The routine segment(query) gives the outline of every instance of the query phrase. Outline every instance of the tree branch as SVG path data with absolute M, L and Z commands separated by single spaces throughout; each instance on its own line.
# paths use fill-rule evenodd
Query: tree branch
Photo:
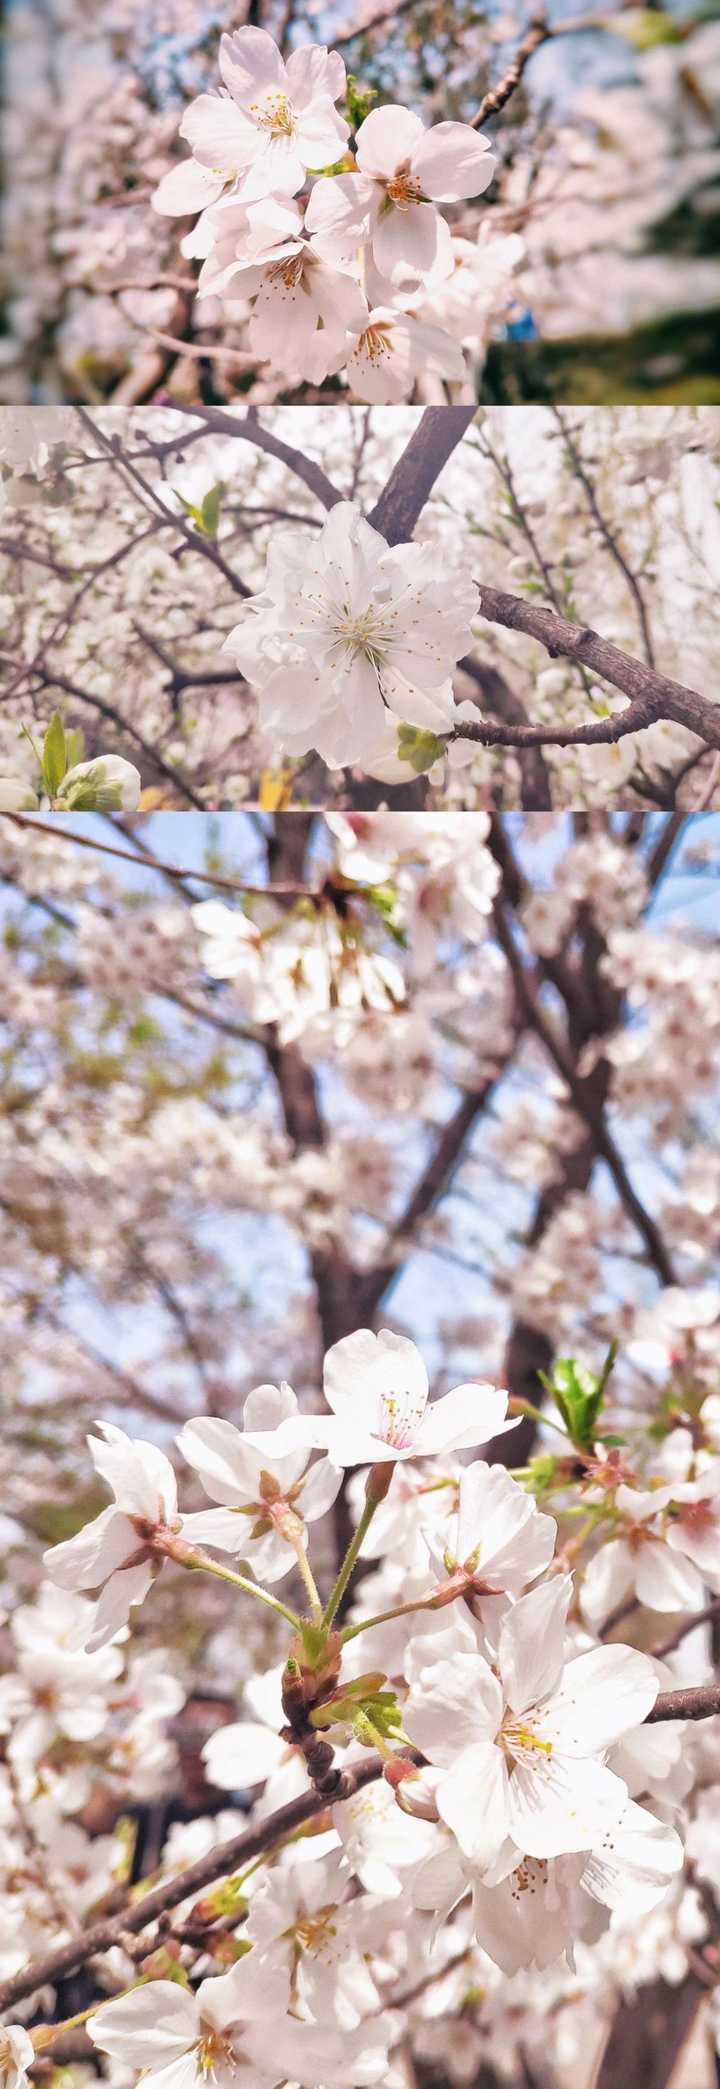
M 528 727 L 465 725 L 454 736 L 478 740 L 481 744 L 530 745 L 610 744 L 665 717 L 685 727 L 713 747 L 720 748 L 720 705 L 629 656 L 589 627 L 573 623 L 554 612 L 479 582 L 481 613 L 483 618 L 536 639 L 552 657 L 562 656 L 583 664 L 630 698 L 630 709 L 617 718 L 567 730 L 532 725 Z
M 468 407 L 428 407 L 424 412 L 368 519 L 371 525 L 382 534 L 391 546 L 409 541 L 425 504 L 446 463 L 475 417 L 475 405 Z

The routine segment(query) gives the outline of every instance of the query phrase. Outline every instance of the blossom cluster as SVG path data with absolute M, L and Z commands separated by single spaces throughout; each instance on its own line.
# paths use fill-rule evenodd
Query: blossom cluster
M 701 1735 L 679 1717 L 648 1721 L 660 1691 L 688 1674 L 679 1630 L 663 1656 L 601 1635 L 598 1621 L 631 1585 L 649 1623 L 665 1610 L 703 1614 L 706 1591 L 720 1591 L 720 1457 L 716 1398 L 703 1404 L 692 1436 L 642 1427 L 620 1447 L 605 1425 L 609 1367 L 598 1378 L 571 1359 L 554 1366 L 549 1424 L 565 1442 L 517 1473 L 480 1455 L 516 1429 L 504 1389 L 467 1382 L 431 1400 L 423 1357 L 407 1337 L 359 1328 L 325 1356 L 323 1412 L 307 1412 L 288 1384 L 260 1386 L 247 1397 L 241 1426 L 206 1413 L 184 1424 L 178 1454 L 211 1506 L 180 1510 L 175 1469 L 167 1453 L 104 1422 L 88 1441 L 96 1473 L 113 1495 L 109 1507 L 45 1555 L 50 1582 L 13 1620 L 18 1672 L 0 1683 L 0 1721 L 8 1737 L 8 1821 L 19 1792 L 32 1863 L 7 1831 L 0 1853 L 26 1911 L 24 1956 L 39 1952 L 50 1899 L 56 1924 L 71 1935 L 67 1874 L 89 1908 L 122 1870 L 121 1845 L 66 1820 L 87 1793 L 87 1760 L 129 1692 L 122 1678 L 129 1617 L 168 1568 L 213 1576 L 280 1618 L 286 1646 L 280 1665 L 247 1687 L 246 1715 L 212 1733 L 203 1751 L 209 1785 L 229 1795 L 227 1811 L 199 1837 L 175 1832 L 162 1871 L 171 1881 L 191 1856 L 233 1833 L 247 1811 L 260 1828 L 260 1857 L 231 1877 L 217 1848 L 216 1886 L 197 1903 L 189 1889 L 177 1912 L 177 1941 L 132 1960 L 127 1935 L 95 1967 L 101 1992 L 81 2018 L 111 2077 L 201 2089 L 209 2073 L 223 2084 L 369 2085 L 392 2074 L 403 2046 L 431 2058 L 434 2027 L 450 2040 L 452 2080 L 464 2078 L 451 2017 L 478 1986 L 465 2028 L 475 2062 L 509 2031 L 520 1976 L 528 1983 L 522 2037 L 548 2024 L 565 2002 L 603 2005 L 612 1977 L 643 1982 L 684 1936 L 701 1945 L 707 1928 L 682 1874 L 686 1854 L 700 1879 L 711 1879 L 720 1789 Z M 134 1665 L 132 1730 L 152 1787 L 154 1724 L 178 1704 L 173 1682 L 143 1655 Z M 333 1587 L 321 1595 L 310 1558 L 311 1528 L 329 1514 L 347 1477 L 355 1526 Z M 1 2034 L 3 2082 L 15 2089 L 62 2025 L 36 2024 L 33 2008 Z M 277 1809 L 316 1786 L 317 1821 L 293 1836 Z M 81 1750 L 77 1769 L 51 1768 L 57 1737 Z M 5 1970 L 24 1962 L 16 1932 L 3 1953 Z M 276 1593 L 285 1584 L 303 1587 L 302 1611 Z M 696 1631 L 692 1668 L 702 1677 L 708 1655 Z M 633 1972 L 627 1942 L 639 1925 L 644 1944 Z M 619 1580 L 614 1560 L 623 1545 L 633 1566 Z
M 319 383 L 341 372 L 356 398 L 383 403 L 408 398 L 421 371 L 430 369 L 452 384 L 465 378 L 462 338 L 488 321 L 524 251 L 517 234 L 473 243 L 453 236 L 438 206 L 478 196 L 488 188 L 496 168 L 488 140 L 469 125 L 445 121 L 426 131 L 418 115 L 394 103 L 372 110 L 352 126 L 336 108 L 348 90 L 341 55 L 321 45 L 302 45 L 285 60 L 267 30 L 247 26 L 220 39 L 221 92 L 201 94 L 186 111 L 179 129 L 191 147 L 191 157 L 166 173 L 152 197 L 156 212 L 185 217 L 200 210 L 195 229 L 181 242 L 184 255 L 202 258 L 197 290 L 201 313 L 215 303 L 232 318 L 246 320 L 250 353 L 289 381 Z

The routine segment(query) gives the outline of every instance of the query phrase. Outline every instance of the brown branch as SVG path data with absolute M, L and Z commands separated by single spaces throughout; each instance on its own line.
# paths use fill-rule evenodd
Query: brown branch
M 594 483 L 587 470 L 580 451 L 561 408 L 554 405 L 552 410 L 561 432 L 572 470 L 584 491 L 588 507 L 612 559 L 624 577 L 636 608 L 647 663 L 651 668 L 655 668 L 655 655 L 645 600 L 636 575 L 627 560 L 600 507 Z
M 518 86 L 530 58 L 543 43 L 551 39 L 554 33 L 543 13 L 539 13 L 531 19 L 527 30 L 507 70 L 496 87 L 488 90 L 475 114 L 470 120 L 471 127 L 478 128 L 489 118 L 499 112 L 506 104 Z
M 496 900 L 494 910 L 495 930 L 511 971 L 521 1014 L 536 1033 L 561 1076 L 575 1109 L 592 1133 L 597 1153 L 606 1162 L 621 1201 L 644 1241 L 652 1264 L 664 1285 L 672 1285 L 676 1279 L 660 1229 L 645 1208 L 631 1183 L 625 1164 L 609 1129 L 602 1104 L 597 1102 L 586 1079 L 579 1076 L 569 1052 L 542 1008 L 533 978 L 525 965 L 513 935 L 502 900 Z
M 567 730 L 533 725 L 523 728 L 464 725 L 454 736 L 475 739 L 484 744 L 527 745 L 610 744 L 665 717 L 695 733 L 709 745 L 720 749 L 720 706 L 622 651 L 589 627 L 573 623 L 553 611 L 479 582 L 481 615 L 487 620 L 536 639 L 552 657 L 562 656 L 584 665 L 630 698 L 630 709 L 617 718 Z
M 477 408 L 473 407 L 430 407 L 425 410 L 368 519 L 371 525 L 382 534 L 391 546 L 409 541 L 424 506 L 445 465 L 475 417 Z
M 720 1680 L 711 1684 L 684 1688 L 659 1694 L 654 1706 L 647 1716 L 646 1723 L 681 1720 L 698 1720 L 720 1713 Z
M 209 433 L 229 435 L 235 440 L 246 441 L 280 461 L 313 492 L 326 510 L 330 510 L 345 498 L 344 494 L 334 485 L 320 465 L 293 446 L 286 443 L 264 426 L 253 412 L 248 412 L 240 418 L 227 411 L 195 404 L 189 407 L 178 406 L 173 402 L 173 409 L 203 421 Z

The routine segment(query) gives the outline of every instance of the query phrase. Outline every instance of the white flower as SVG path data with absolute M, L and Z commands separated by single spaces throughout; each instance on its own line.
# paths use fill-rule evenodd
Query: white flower
M 582 1587 L 582 1605 L 585 1616 L 596 1629 L 614 1610 L 632 1596 L 652 1610 L 669 1611 L 698 1608 L 703 1605 L 703 1578 L 692 1558 L 681 1556 L 694 1548 L 684 1542 L 681 1524 L 672 1545 L 658 1518 L 678 1489 L 669 1484 L 642 1491 L 622 1484 L 615 1492 L 615 1506 L 624 1519 L 626 1534 L 604 1543 L 586 1567 Z
M 302 752 L 314 747 L 333 767 L 362 761 L 380 743 L 387 715 L 433 731 L 448 730 L 454 711 L 450 669 L 468 648 L 476 591 L 468 575 L 438 575 L 436 550 L 432 546 L 411 544 L 389 548 L 384 538 L 365 521 L 354 504 L 342 502 L 333 509 L 321 533 L 309 543 L 306 532 L 282 533 L 270 543 L 265 592 L 248 605 L 243 622 L 232 631 L 226 645 L 250 681 L 258 684 L 261 724 L 287 752 Z
M 292 1852 L 266 1876 L 253 1896 L 247 1924 L 248 1934 L 261 1949 L 285 1966 L 293 2006 L 323 2022 L 335 2018 L 351 2030 L 380 2007 L 380 1996 L 366 1960 L 369 1952 L 379 1941 L 378 1911 L 371 1899 L 356 1896 L 349 1871 L 341 1868 L 337 1848 L 318 1859 L 311 1848 Z
M 429 1539 L 430 1550 L 448 1574 L 458 1567 L 472 1577 L 474 1591 L 482 1596 L 506 1593 L 515 1595 L 547 1568 L 554 1554 L 557 1527 L 554 1519 L 539 1512 L 534 1498 L 507 1473 L 503 1466 L 475 1461 L 460 1474 L 457 1517 L 447 1537 L 443 1532 Z
M 32 2038 L 23 2026 L 12 2024 L 0 2026 L 0 2089 L 24 2089 L 28 2081 L 28 2072 L 35 2062 L 36 2056 Z
M 333 104 L 345 91 L 345 68 L 341 57 L 320 45 L 305 45 L 292 52 L 286 64 L 271 36 L 263 28 L 247 27 L 221 38 L 219 63 L 226 94 L 201 94 L 187 110 L 179 130 L 191 145 L 193 160 L 166 175 L 153 199 L 156 211 L 183 215 L 216 200 L 229 183 L 240 183 L 243 201 L 270 195 L 292 195 L 302 186 L 308 169 L 321 168 L 338 160 L 350 131 Z
M 285 1382 L 280 1389 L 270 1385 L 258 1387 L 245 1402 L 242 1431 L 224 1419 L 201 1417 L 185 1424 L 177 1443 L 188 1463 L 197 1471 L 207 1494 L 220 1508 L 183 1519 L 185 1535 L 249 1559 L 258 1580 L 274 1583 L 296 1566 L 298 1541 L 307 1546 L 306 1524 L 326 1514 L 336 1497 L 343 1474 L 325 1458 L 308 1468 L 308 1452 L 302 1448 L 270 1461 L 267 1450 L 256 1445 L 258 1434 L 266 1445 L 267 1434 L 298 1413 L 296 1396 Z M 294 1547 L 286 1533 L 291 1526 L 296 1541 Z
M 720 1591 L 720 1459 L 714 1459 L 696 1480 L 672 1484 L 672 1514 L 666 1530 L 666 1543 L 676 1555 L 681 1555 L 697 1569 L 703 1583 L 716 1592 Z
M 599 1758 L 615 1741 L 646 1718 L 659 1688 L 651 1661 L 622 1644 L 595 1648 L 564 1665 L 564 1629 L 571 1584 L 567 1579 L 547 1582 L 512 1606 L 499 1626 L 496 1674 L 480 1655 L 458 1654 L 423 1671 L 411 1690 L 404 1714 L 405 1728 L 430 1761 L 445 1772 L 437 1787 L 437 1808 L 467 1857 L 483 1872 L 496 1862 L 506 1838 L 524 1855 L 548 1857 L 594 1848 L 628 1803 L 625 1785 Z
M 324 1394 L 333 1414 L 329 1416 L 301 1416 L 282 1425 L 277 1435 L 278 1451 L 301 1442 L 327 1450 L 339 1466 L 393 1462 L 478 1445 L 517 1425 L 506 1419 L 507 1393 L 489 1384 L 464 1384 L 428 1405 L 428 1377 L 422 1358 L 412 1341 L 383 1329 L 377 1336 L 365 1328 L 343 1339 L 326 1354 L 324 1372 Z
M 352 276 L 328 265 L 302 233 L 302 213 L 293 198 L 270 198 L 249 206 L 232 196 L 221 200 L 201 221 L 211 245 L 198 280 L 198 295 L 253 299 L 247 334 L 251 351 L 285 373 L 320 383 L 338 356 L 343 360 L 347 337 L 362 328 L 369 312 L 365 296 Z M 197 232 L 192 243 L 197 252 Z
M 424 281 L 430 276 L 448 276 L 454 267 L 449 226 L 434 207 L 436 202 L 466 199 L 484 191 L 492 179 L 496 164 L 488 140 L 463 123 L 443 122 L 426 131 L 416 114 L 391 103 L 370 113 L 357 131 L 356 148 L 357 173 L 318 180 L 309 200 L 306 223 L 327 259 L 337 265 L 353 260 L 360 242 L 368 241 L 376 268 L 393 283 L 411 277 Z
M 89 1653 L 107 1644 L 127 1622 L 130 1608 L 143 1600 L 155 1575 L 163 1546 L 183 1529 L 183 1519 L 178 1516 L 175 1475 L 167 1457 L 155 1446 L 142 1440 L 133 1442 L 113 1424 L 97 1423 L 101 1436 L 86 1439 L 96 1468 L 115 1494 L 115 1502 L 72 1538 L 53 1547 L 43 1557 L 51 1577 L 65 1589 L 102 1590 L 87 1624 L 79 1628 L 84 1646 Z
M 355 333 L 346 363 L 348 384 L 358 399 L 372 403 L 395 403 L 408 397 L 419 374 L 429 369 L 450 381 L 461 382 L 466 373 L 461 347 L 442 328 L 418 319 L 409 312 L 380 304 L 372 309 L 361 329 Z
M 279 1972 L 258 1961 L 258 1952 L 250 1952 L 228 1974 L 203 1980 L 195 1995 L 171 1981 L 153 1981 L 106 2005 L 88 2020 L 88 2033 L 94 2044 L 125 2066 L 144 2070 L 145 2089 L 204 2089 L 209 2076 L 218 2089 L 239 2083 L 249 2089 L 286 2078 L 309 2085 L 321 2082 L 331 2089 L 345 2089 L 346 2084 L 368 2084 L 381 2079 L 387 2064 L 388 2024 L 382 2015 L 357 2030 L 303 2023 L 287 2013 L 287 1983 Z

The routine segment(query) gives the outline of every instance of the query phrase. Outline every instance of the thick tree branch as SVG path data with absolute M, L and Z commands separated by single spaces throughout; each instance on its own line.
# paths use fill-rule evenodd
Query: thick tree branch
M 566 730 L 533 725 L 525 727 L 466 725 L 456 737 L 476 739 L 482 744 L 535 745 L 611 744 L 662 719 L 669 719 L 696 734 L 709 745 L 720 749 L 720 705 L 629 656 L 590 628 L 571 622 L 553 611 L 478 582 L 482 616 L 488 620 L 536 639 L 552 657 L 565 657 L 586 666 L 630 699 L 630 709 L 617 718 Z
M 373 527 L 382 534 L 391 546 L 409 541 L 424 506 L 445 465 L 475 417 L 475 405 L 468 407 L 429 407 L 424 412 L 368 519 Z

